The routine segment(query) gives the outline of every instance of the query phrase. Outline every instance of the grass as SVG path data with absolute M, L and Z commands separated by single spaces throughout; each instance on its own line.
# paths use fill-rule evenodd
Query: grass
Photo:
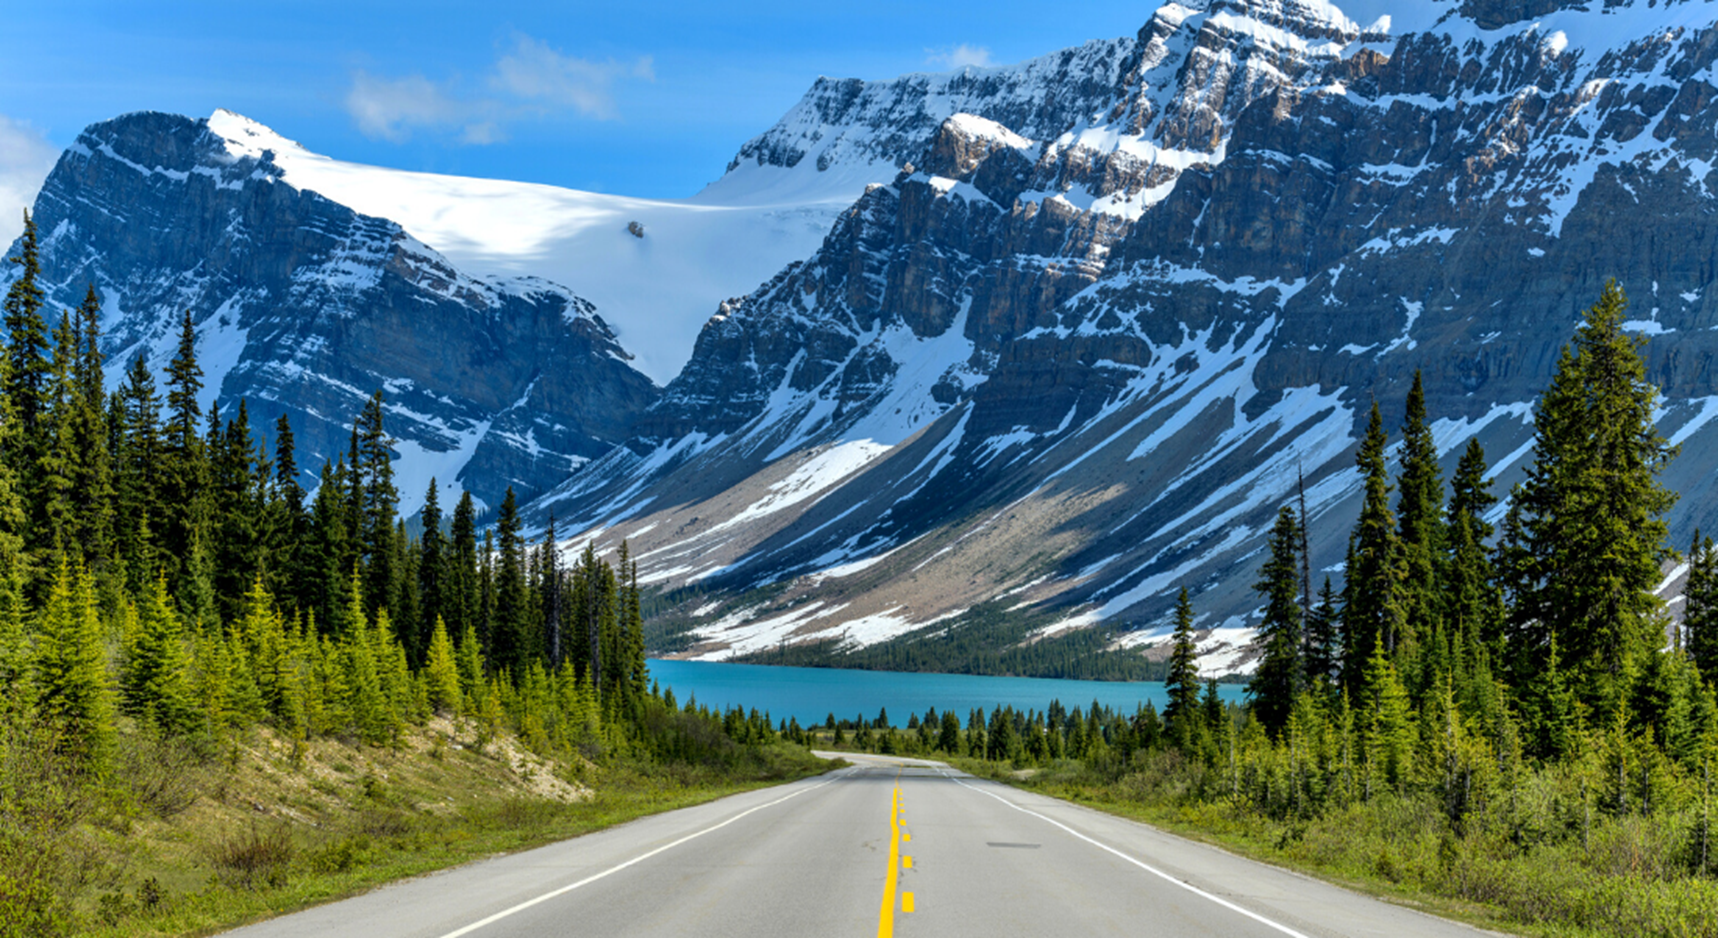
M 137 753 L 97 797 L 82 796 L 79 815 L 45 850 L 52 854 L 51 882 L 59 898 L 72 897 L 58 911 L 32 919 L 30 896 L 13 897 L 0 876 L 0 935 L 181 936 L 204 935 L 361 893 L 391 881 L 589 833 L 637 818 L 819 773 L 828 764 L 784 743 L 763 746 L 739 768 L 614 758 L 601 763 L 545 761 L 504 737 L 479 748 L 466 728 L 440 719 L 383 749 L 327 740 L 295 744 L 261 728 L 225 742 L 217 752 L 196 754 L 139 739 L 126 748 Z
M 1023 773 L 1008 764 L 958 758 L 949 761 L 967 772 L 1135 820 L 1263 862 L 1300 871 L 1386 901 L 1493 930 L 1525 935 L 1588 938 L 1619 935 L 1700 938 L 1718 935 L 1718 882 L 1677 868 L 1678 855 L 1686 849 L 1686 825 L 1669 816 L 1596 818 L 1585 844 L 1578 831 L 1548 829 L 1534 834 L 1501 822 L 1475 829 L 1462 838 L 1452 835 L 1437 805 L 1422 798 L 1388 795 L 1309 818 L 1278 821 L 1243 805 L 1191 797 L 1174 767 L 1150 763 L 1117 779 L 1098 778 L 1078 762 L 1068 761 Z

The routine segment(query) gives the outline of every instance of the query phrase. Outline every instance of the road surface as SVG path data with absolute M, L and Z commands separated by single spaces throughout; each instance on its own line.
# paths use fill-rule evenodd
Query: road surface
M 937 762 L 843 754 L 853 765 L 823 776 L 659 815 L 523 853 L 478 862 L 232 932 L 236 938 L 538 938 L 576 935 L 723 938 L 982 936 L 1132 936 L 1258 938 L 1337 936 L 1476 936 L 1476 929 L 1428 916 L 1062 801 L 973 778 Z

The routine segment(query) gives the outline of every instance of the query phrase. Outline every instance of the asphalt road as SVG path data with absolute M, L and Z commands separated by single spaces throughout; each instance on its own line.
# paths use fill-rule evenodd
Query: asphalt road
M 652 817 L 528 852 L 482 861 L 229 933 L 247 938 L 547 938 L 554 936 L 748 937 L 867 936 L 1221 936 L 1475 936 L 1480 932 L 1065 802 L 972 778 L 939 763 L 896 758 L 843 755 L 856 764 L 824 776 Z

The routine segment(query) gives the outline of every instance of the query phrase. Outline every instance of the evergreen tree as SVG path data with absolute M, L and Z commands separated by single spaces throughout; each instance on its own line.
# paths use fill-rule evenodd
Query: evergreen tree
M 1416 736 L 1410 698 L 1382 644 L 1375 645 L 1364 672 L 1361 711 L 1366 721 L 1363 736 L 1366 763 L 1367 795 L 1372 795 L 1374 783 L 1380 782 L 1395 787 L 1407 781 L 1411 768 Z
M 1468 659 L 1482 652 L 1489 660 L 1496 660 L 1502 651 L 1502 625 L 1505 614 L 1502 594 L 1486 544 L 1494 529 L 1483 517 L 1497 499 L 1491 494 L 1483 448 L 1476 439 L 1469 442 L 1452 481 L 1452 492 L 1448 512 L 1448 536 L 1444 575 L 1449 631 L 1463 645 Z
M 438 617 L 429 642 L 425 672 L 430 705 L 435 709 L 457 714 L 462 710 L 462 695 L 461 680 L 455 651 L 443 621 Z
M 1442 477 L 1435 444 L 1427 417 L 1421 374 L 1417 369 L 1406 403 L 1397 514 L 1402 576 L 1402 629 L 1396 647 L 1398 659 L 1406 663 L 1407 674 L 1417 678 L 1419 687 L 1429 686 L 1429 679 L 1417 674 L 1417 645 L 1431 639 L 1441 626 L 1443 589 L 1438 576 L 1444 541 L 1442 514 L 1444 501 Z
M 1689 570 L 1684 589 L 1685 600 L 1684 615 L 1681 627 L 1683 648 L 1702 676 L 1710 680 L 1718 679 L 1718 550 L 1710 537 L 1703 538 L 1697 530 L 1688 555 Z
M 1253 710 L 1268 732 L 1274 735 L 1281 731 L 1303 686 L 1304 664 L 1302 657 L 1302 612 L 1297 600 L 1300 594 L 1299 527 L 1294 510 L 1285 505 L 1280 510 L 1270 538 L 1269 556 L 1254 587 L 1266 600 L 1264 616 L 1258 632 L 1263 653 L 1257 669 L 1247 688 Z
M 103 359 L 99 344 L 101 306 L 92 284 L 79 310 L 80 331 L 73 384 L 72 411 L 62 436 L 68 441 L 67 469 L 73 538 L 91 563 L 105 563 L 111 554 L 115 495 L 109 439 Z
M 475 630 L 479 629 L 478 567 L 476 539 L 475 507 L 470 492 L 462 492 L 451 521 L 448 544 L 446 572 L 444 576 L 444 616 L 449 622 L 450 633 L 463 635 L 468 628 Z
M 160 400 L 145 358 L 140 352 L 126 371 L 126 380 L 120 391 L 119 446 L 115 453 L 115 483 L 118 508 L 114 520 L 116 541 L 124 558 L 132 591 L 138 595 L 149 588 L 160 568 L 155 549 L 156 529 L 163 517 L 161 468 L 165 451 L 160 428 Z
M 426 490 L 424 504 L 421 510 L 422 530 L 418 547 L 418 558 L 416 566 L 421 634 L 430 635 L 437 624 L 445 622 L 446 602 L 444 586 L 449 561 L 444 534 L 441 529 L 443 519 L 439 503 L 437 480 L 432 477 Z
M 1175 626 L 1172 650 L 1165 682 L 1168 699 L 1163 716 L 1178 740 L 1184 745 L 1191 737 L 1191 720 L 1196 717 L 1200 687 L 1194 631 L 1194 613 L 1186 588 L 1182 587 L 1179 593 L 1175 613 Z
M 499 554 L 495 582 L 495 610 L 489 661 L 494 668 L 521 675 L 531 659 L 534 645 L 529 638 L 529 630 L 523 542 L 520 536 L 520 520 L 513 490 L 509 487 L 504 497 L 497 519 L 496 526 Z
M 53 353 L 50 360 L 47 401 L 48 409 L 43 418 L 46 444 L 31 481 L 33 490 L 26 504 L 29 514 L 29 533 L 26 543 L 33 543 L 39 552 L 76 551 L 79 545 L 75 542 L 76 522 L 73 513 L 71 473 L 77 462 L 73 434 L 73 414 L 75 398 L 74 374 L 77 358 L 78 334 L 72 325 L 69 312 L 63 312 L 53 334 Z
M 116 708 L 113 688 L 106 666 L 101 625 L 90 578 L 61 555 L 44 605 L 38 617 L 34 683 L 37 708 L 59 729 L 61 750 L 86 769 L 99 770 L 106 763 L 114 741 Z
M 1647 380 L 1640 349 L 1645 342 L 1622 331 L 1626 300 L 1616 281 L 1610 281 L 1562 353 L 1552 383 L 1541 398 L 1535 413 L 1535 459 L 1512 499 L 1508 580 L 1513 606 L 1509 625 L 1518 677 L 1529 679 L 1543 668 L 1550 635 L 1556 634 L 1579 692 L 1590 708 L 1617 707 L 1623 676 L 1663 642 L 1662 605 L 1654 593 L 1667 552 L 1665 514 L 1677 498 L 1657 478 L 1675 451 L 1659 434 L 1654 419 L 1658 390 Z
M 1374 401 L 1367 431 L 1356 457 L 1364 484 L 1364 501 L 1350 544 L 1350 559 L 1346 567 L 1343 606 L 1344 656 L 1343 671 L 1345 684 L 1356 694 L 1361 690 L 1361 679 L 1376 645 L 1392 653 L 1403 622 L 1401 551 L 1389 505 L 1390 487 L 1385 459 L 1387 441 L 1378 407 Z
M 308 521 L 304 508 L 305 492 L 300 481 L 300 470 L 297 463 L 295 438 L 288 417 L 283 413 L 276 419 L 274 439 L 275 456 L 272 495 L 268 502 L 271 517 L 270 526 L 275 533 L 274 556 L 269 566 L 271 591 L 289 608 L 310 609 L 303 590 L 304 580 L 315 573 L 304 566 L 302 542 L 308 535 Z
M 158 561 L 168 573 L 173 592 L 184 602 L 190 590 L 188 562 L 204 532 L 205 497 L 208 475 L 207 455 L 198 425 L 203 415 L 198 398 L 201 391 L 203 372 L 196 358 L 196 331 L 188 310 L 182 318 L 177 353 L 167 369 L 167 416 L 165 424 L 159 505 L 162 515 L 158 532 Z
M 1316 604 L 1306 615 L 1304 664 L 1307 687 L 1316 689 L 1327 687 L 1336 679 L 1342 652 L 1339 624 L 1340 614 L 1330 578 L 1326 576 Z
M 351 484 L 355 493 L 353 526 L 360 557 L 367 572 L 366 589 L 367 607 L 373 615 L 377 609 L 386 608 L 398 613 L 401 583 L 393 549 L 393 538 L 399 497 L 393 481 L 392 458 L 393 439 L 387 435 L 384 425 L 384 395 L 376 390 L 353 426 L 353 451 L 349 467 L 352 473 Z
M 41 274 L 36 225 L 26 210 L 18 255 L 7 259 L 19 267 L 18 277 L 9 287 L 4 302 L 4 319 L 8 340 L 3 390 L 17 430 L 10 436 L 4 458 L 11 475 L 19 487 L 20 500 L 26 514 L 18 534 L 24 537 L 28 548 L 39 552 L 43 545 L 38 531 L 47 501 L 42 465 L 54 450 L 51 422 L 52 390 L 49 337 L 43 313 L 46 298 L 38 280 Z
M 190 674 L 191 659 L 185 647 L 184 633 L 167 593 L 165 582 L 157 578 L 143 599 L 136 636 L 127 651 L 122 700 L 128 714 L 151 721 L 165 733 L 171 735 L 191 734 L 201 728 L 201 714 L 193 698 Z

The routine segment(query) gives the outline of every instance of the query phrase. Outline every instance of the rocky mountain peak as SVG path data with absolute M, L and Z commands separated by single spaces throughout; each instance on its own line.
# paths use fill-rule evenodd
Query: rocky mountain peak
M 633 416 L 657 396 L 653 383 L 626 365 L 628 356 L 589 303 L 546 279 L 470 276 L 392 221 L 365 215 L 287 182 L 277 156 L 298 146 L 257 123 L 223 110 L 205 121 L 145 111 L 89 126 L 64 154 L 39 194 L 34 215 L 42 232 L 42 269 L 51 303 L 71 306 L 95 283 L 106 304 L 104 347 L 112 380 L 139 354 L 159 370 L 172 355 L 180 315 L 191 311 L 206 379 L 204 407 L 218 401 L 224 411 L 246 398 L 259 425 L 284 412 L 294 424 L 308 488 L 322 459 L 342 454 L 349 422 L 373 390 L 386 391 L 390 429 L 399 439 L 400 485 L 408 512 L 414 509 L 432 475 L 447 488 L 464 487 L 492 506 L 510 485 L 527 494 L 545 489 L 628 437 Z

